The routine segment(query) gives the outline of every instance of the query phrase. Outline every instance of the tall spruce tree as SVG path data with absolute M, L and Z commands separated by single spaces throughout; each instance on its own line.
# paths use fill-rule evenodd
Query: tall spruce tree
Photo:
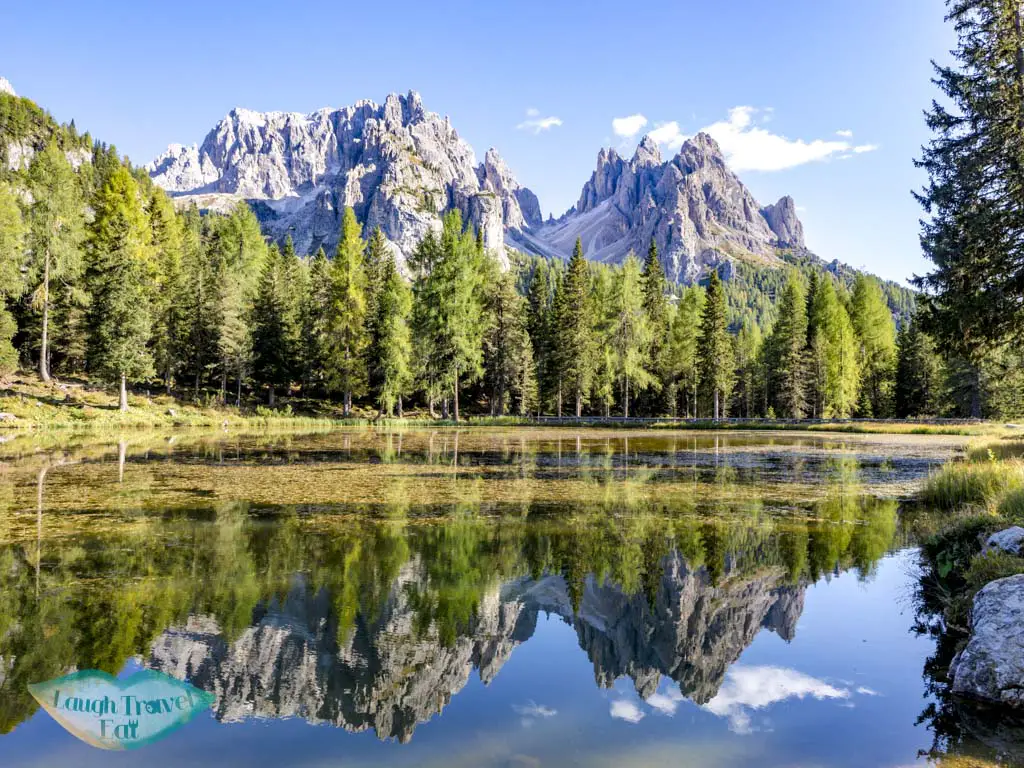
M 499 275 L 488 291 L 486 310 L 492 319 L 483 339 L 485 380 L 492 416 L 505 416 L 517 389 L 521 387 L 527 374 L 524 370 L 527 366 L 532 367 L 531 345 L 526 326 L 526 303 L 516 290 L 515 280 L 511 272 Z
M 331 295 L 331 266 L 321 246 L 310 262 L 309 269 L 310 288 L 302 309 L 303 378 L 304 386 L 309 388 L 312 392 L 325 390 L 326 385 L 326 371 L 330 345 L 329 326 L 327 309 L 330 305 Z
M 929 182 L 917 197 L 928 215 L 922 221 L 921 244 L 935 269 L 914 282 L 926 292 L 922 323 L 939 344 L 962 359 L 966 368 L 974 370 L 969 412 L 976 417 L 983 413 L 979 367 L 987 352 L 1022 329 L 1024 288 L 1024 46 L 1023 6 L 1015 0 L 947 0 L 948 16 L 959 36 L 952 66 L 935 65 L 935 83 L 947 99 L 934 102 L 925 117 L 933 135 L 917 164 L 928 172 Z
M 554 325 L 553 330 L 554 347 L 553 351 L 560 387 L 560 397 L 563 393 L 574 401 L 576 417 L 581 416 L 583 407 L 589 398 L 595 365 L 595 358 L 592 331 L 593 322 L 592 317 L 593 310 L 590 304 L 590 270 L 583 253 L 581 240 L 577 238 L 573 253 L 555 299 Z
M 770 348 L 769 365 L 773 367 L 774 374 L 772 383 L 777 412 L 788 418 L 803 418 L 807 412 L 807 371 L 808 367 L 806 346 L 808 325 L 806 300 L 802 281 L 796 273 L 791 273 L 784 288 L 779 306 L 778 317 L 769 342 Z
M 717 271 L 713 269 L 707 286 L 697 350 L 698 386 L 705 400 L 711 404 L 713 417 L 715 421 L 724 415 L 734 382 L 734 354 L 728 330 L 726 301 L 723 287 Z
M 646 314 L 649 337 L 648 348 L 645 352 L 652 377 L 651 385 L 644 398 L 646 409 L 652 416 L 664 413 L 667 408 L 666 396 L 669 391 L 667 364 L 667 354 L 670 320 L 669 304 L 666 294 L 666 282 L 664 270 L 660 261 L 655 240 L 652 236 L 642 274 L 644 310 Z
M 528 310 L 527 330 L 531 341 L 533 363 L 536 371 L 538 393 L 538 400 L 542 402 L 554 393 L 553 374 L 552 308 L 555 294 L 555 286 L 554 277 L 547 261 L 541 261 L 536 267 L 531 277 L 527 294 Z
M 898 418 L 917 417 L 927 415 L 936 415 L 940 381 L 939 361 L 932 340 L 921 328 L 918 319 L 913 319 L 901 328 L 898 335 L 898 353 L 895 392 L 895 411 Z
M 668 364 L 672 383 L 677 396 L 677 402 L 673 403 L 674 414 L 680 411 L 684 417 L 697 417 L 698 387 L 700 376 L 700 369 L 698 361 L 698 344 L 705 299 L 705 290 L 698 285 L 684 288 L 678 303 L 675 316 L 672 321 L 668 351 Z
M 83 262 L 81 248 L 85 232 L 82 193 L 74 171 L 55 141 L 51 141 L 44 149 L 35 155 L 29 169 L 29 184 L 33 201 L 29 215 L 30 230 L 29 251 L 32 257 L 29 267 L 33 304 L 41 313 L 41 330 L 39 360 L 39 372 L 44 381 L 50 381 L 50 317 L 55 298 L 55 287 L 64 293 L 75 292 L 80 293 L 78 281 L 81 275 Z
M 344 210 L 340 238 L 331 267 L 331 299 L 328 308 L 331 347 L 327 365 L 328 379 L 334 389 L 343 394 L 343 412 L 347 416 L 351 413 L 353 396 L 362 394 L 367 384 L 364 350 L 369 341 L 366 320 L 367 305 L 366 300 L 367 282 L 364 258 L 365 242 L 361 239 L 360 228 L 353 210 L 348 207 Z
M 94 217 L 89 229 L 86 281 L 90 295 L 88 323 L 90 370 L 106 381 L 119 384 L 119 407 L 122 412 L 128 409 L 127 382 L 140 380 L 153 374 L 152 357 L 147 346 L 151 329 L 149 294 L 146 284 L 147 267 L 151 258 L 151 232 L 138 187 L 130 172 L 122 166 L 113 172 L 93 201 Z
M 736 382 L 734 396 L 736 413 L 746 418 L 752 417 L 757 407 L 757 394 L 759 382 L 761 334 L 756 324 L 748 322 L 743 325 L 735 339 L 735 360 Z
M 252 342 L 253 375 L 257 384 L 268 386 L 268 404 L 274 406 L 276 399 L 276 389 L 288 386 L 291 380 L 296 349 L 295 336 L 289 304 L 290 300 L 290 288 L 287 284 L 288 270 L 280 249 L 275 244 L 270 247 L 262 272 L 252 312 L 253 337 Z
M 182 261 L 183 242 L 182 219 L 176 214 L 169 198 L 160 189 L 153 189 L 150 195 L 148 209 L 155 273 L 149 282 L 152 325 L 152 349 L 154 365 L 157 375 L 162 378 L 168 393 L 175 374 L 182 362 L 183 348 L 182 340 L 184 329 L 183 307 L 185 300 L 185 288 Z

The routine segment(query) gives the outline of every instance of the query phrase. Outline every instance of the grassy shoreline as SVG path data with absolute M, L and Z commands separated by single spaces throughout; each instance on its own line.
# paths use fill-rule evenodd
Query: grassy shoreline
M 96 388 L 81 380 L 55 380 L 47 384 L 31 374 L 22 374 L 0 393 L 0 434 L 21 431 L 65 430 L 84 431 L 111 429 L 161 428 L 172 429 L 232 427 L 256 428 L 267 427 L 421 426 L 428 427 L 549 427 L 664 430 L 716 430 L 803 431 L 836 433 L 980 436 L 998 437 L 1012 434 L 1014 429 L 992 422 L 942 420 L 922 421 L 781 420 L 749 419 L 722 420 L 585 418 L 575 419 L 469 416 L 460 421 L 432 418 L 424 411 L 411 411 L 402 419 L 381 419 L 372 409 L 356 409 L 356 414 L 345 417 L 339 406 L 321 400 L 285 399 L 275 410 L 249 400 L 240 408 L 219 405 L 211 395 L 205 404 L 185 401 L 164 393 L 136 392 L 130 395 L 130 410 L 126 413 L 118 412 L 115 392 Z

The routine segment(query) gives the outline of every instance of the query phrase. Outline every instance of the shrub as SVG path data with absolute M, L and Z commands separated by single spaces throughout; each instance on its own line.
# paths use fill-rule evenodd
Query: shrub
M 993 505 L 1001 495 L 1024 487 L 1024 461 L 1014 459 L 1000 462 L 990 461 L 980 463 L 958 462 L 948 463 L 927 479 L 920 498 L 927 504 L 941 509 L 952 510 L 968 505 Z

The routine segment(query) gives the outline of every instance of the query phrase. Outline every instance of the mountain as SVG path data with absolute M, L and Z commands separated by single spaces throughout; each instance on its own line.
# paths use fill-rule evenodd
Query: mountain
M 768 569 L 748 578 L 736 573 L 716 586 L 705 568 L 691 568 L 677 552 L 663 558 L 652 601 L 643 593 L 627 594 L 618 585 L 592 575 L 585 578 L 578 606 L 574 609 L 567 581 L 559 574 L 519 578 L 492 586 L 482 597 L 469 624 L 446 642 L 435 625 L 421 627 L 409 596 L 429 581 L 422 561 L 412 561 L 402 569 L 376 618 L 357 620 L 353 630 L 340 643 L 330 594 L 310 589 L 302 576 L 295 576 L 286 596 L 273 599 L 256 611 L 253 625 L 229 642 L 211 616 L 193 616 L 182 626 L 167 629 L 153 641 L 146 666 L 176 676 L 215 694 L 214 716 L 231 723 L 250 718 L 300 717 L 313 724 L 326 723 L 352 731 L 374 730 L 379 738 L 408 741 L 418 725 L 441 713 L 476 670 L 484 684 L 492 682 L 515 649 L 533 636 L 541 613 L 558 616 L 576 631 L 580 647 L 593 664 L 596 684 L 609 688 L 619 677 L 629 677 L 642 698 L 653 695 L 663 674 L 678 683 L 682 694 L 701 705 L 715 697 L 728 670 L 763 627 L 790 641 L 803 608 L 805 584 L 790 584 L 782 569 Z
M 417 92 L 389 95 L 381 106 L 366 100 L 341 109 L 323 109 L 307 115 L 279 112 L 261 113 L 239 108 L 228 113 L 198 146 L 174 145 L 146 167 L 155 182 L 169 192 L 204 208 L 221 209 L 245 198 L 252 203 L 268 234 L 280 240 L 290 233 L 299 252 L 312 252 L 322 245 L 330 249 L 337 242 L 342 207 L 351 206 L 368 231 L 378 226 L 401 255 L 408 255 L 431 227 L 439 226 L 439 213 L 455 207 L 483 234 L 486 246 L 503 254 L 506 232 L 533 227 L 540 224 L 540 208 L 535 194 L 519 185 L 495 150 L 489 150 L 478 165 L 472 149 L 458 134 L 447 119 L 426 110 Z
M 401 254 L 407 256 L 444 210 L 455 207 L 483 233 L 486 245 L 502 253 L 504 246 L 547 257 L 568 257 L 578 236 L 589 259 L 619 264 L 630 250 L 642 255 L 654 236 L 670 279 L 692 282 L 708 267 L 733 258 L 774 265 L 780 248 L 805 250 L 802 228 L 791 197 L 763 208 L 730 170 L 718 145 L 703 132 L 685 142 L 674 157 L 663 162 L 658 146 L 648 135 L 629 161 L 612 149 L 599 151 L 596 170 L 583 187 L 578 203 L 559 219 L 543 222 L 538 197 L 519 183 L 494 148 L 487 151 L 481 164 L 447 119 L 426 110 L 418 93 L 403 95 L 390 94 L 380 106 L 369 100 L 339 109 L 324 109 L 308 114 L 233 109 L 197 146 L 173 145 L 146 167 L 155 182 L 184 202 L 195 201 L 201 208 L 222 210 L 242 199 L 250 200 L 269 235 L 280 240 L 290 233 L 299 252 L 311 252 L 323 244 L 329 249 L 337 242 L 342 207 L 350 205 L 368 230 L 378 226 Z

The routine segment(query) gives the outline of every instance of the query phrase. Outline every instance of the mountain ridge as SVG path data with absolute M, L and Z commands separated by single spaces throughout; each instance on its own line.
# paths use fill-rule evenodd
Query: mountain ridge
M 807 250 L 792 197 L 762 207 L 729 167 L 719 146 L 704 132 L 685 141 L 675 156 L 663 161 L 657 142 L 645 135 L 628 161 L 614 149 L 600 149 L 595 170 L 583 186 L 578 203 L 557 219 L 543 220 L 537 195 L 519 182 L 495 148 L 489 148 L 479 164 L 471 146 L 453 129 L 450 119 L 426 110 L 417 91 L 403 95 L 389 94 L 381 105 L 365 98 L 348 107 L 320 109 L 307 114 L 233 109 L 196 145 L 174 144 L 145 167 L 155 182 L 183 202 L 218 210 L 244 199 L 252 203 L 269 235 L 279 240 L 290 234 L 301 252 L 335 245 L 343 206 L 352 206 L 368 231 L 379 225 L 400 258 L 407 256 L 429 229 L 437 229 L 441 211 L 455 208 L 483 234 L 485 245 L 501 254 L 506 246 L 538 256 L 567 258 L 578 236 L 589 259 L 620 264 L 628 252 L 643 253 L 652 237 L 659 246 L 668 277 L 676 282 L 692 282 L 708 269 L 734 257 L 775 264 L 777 248 Z

